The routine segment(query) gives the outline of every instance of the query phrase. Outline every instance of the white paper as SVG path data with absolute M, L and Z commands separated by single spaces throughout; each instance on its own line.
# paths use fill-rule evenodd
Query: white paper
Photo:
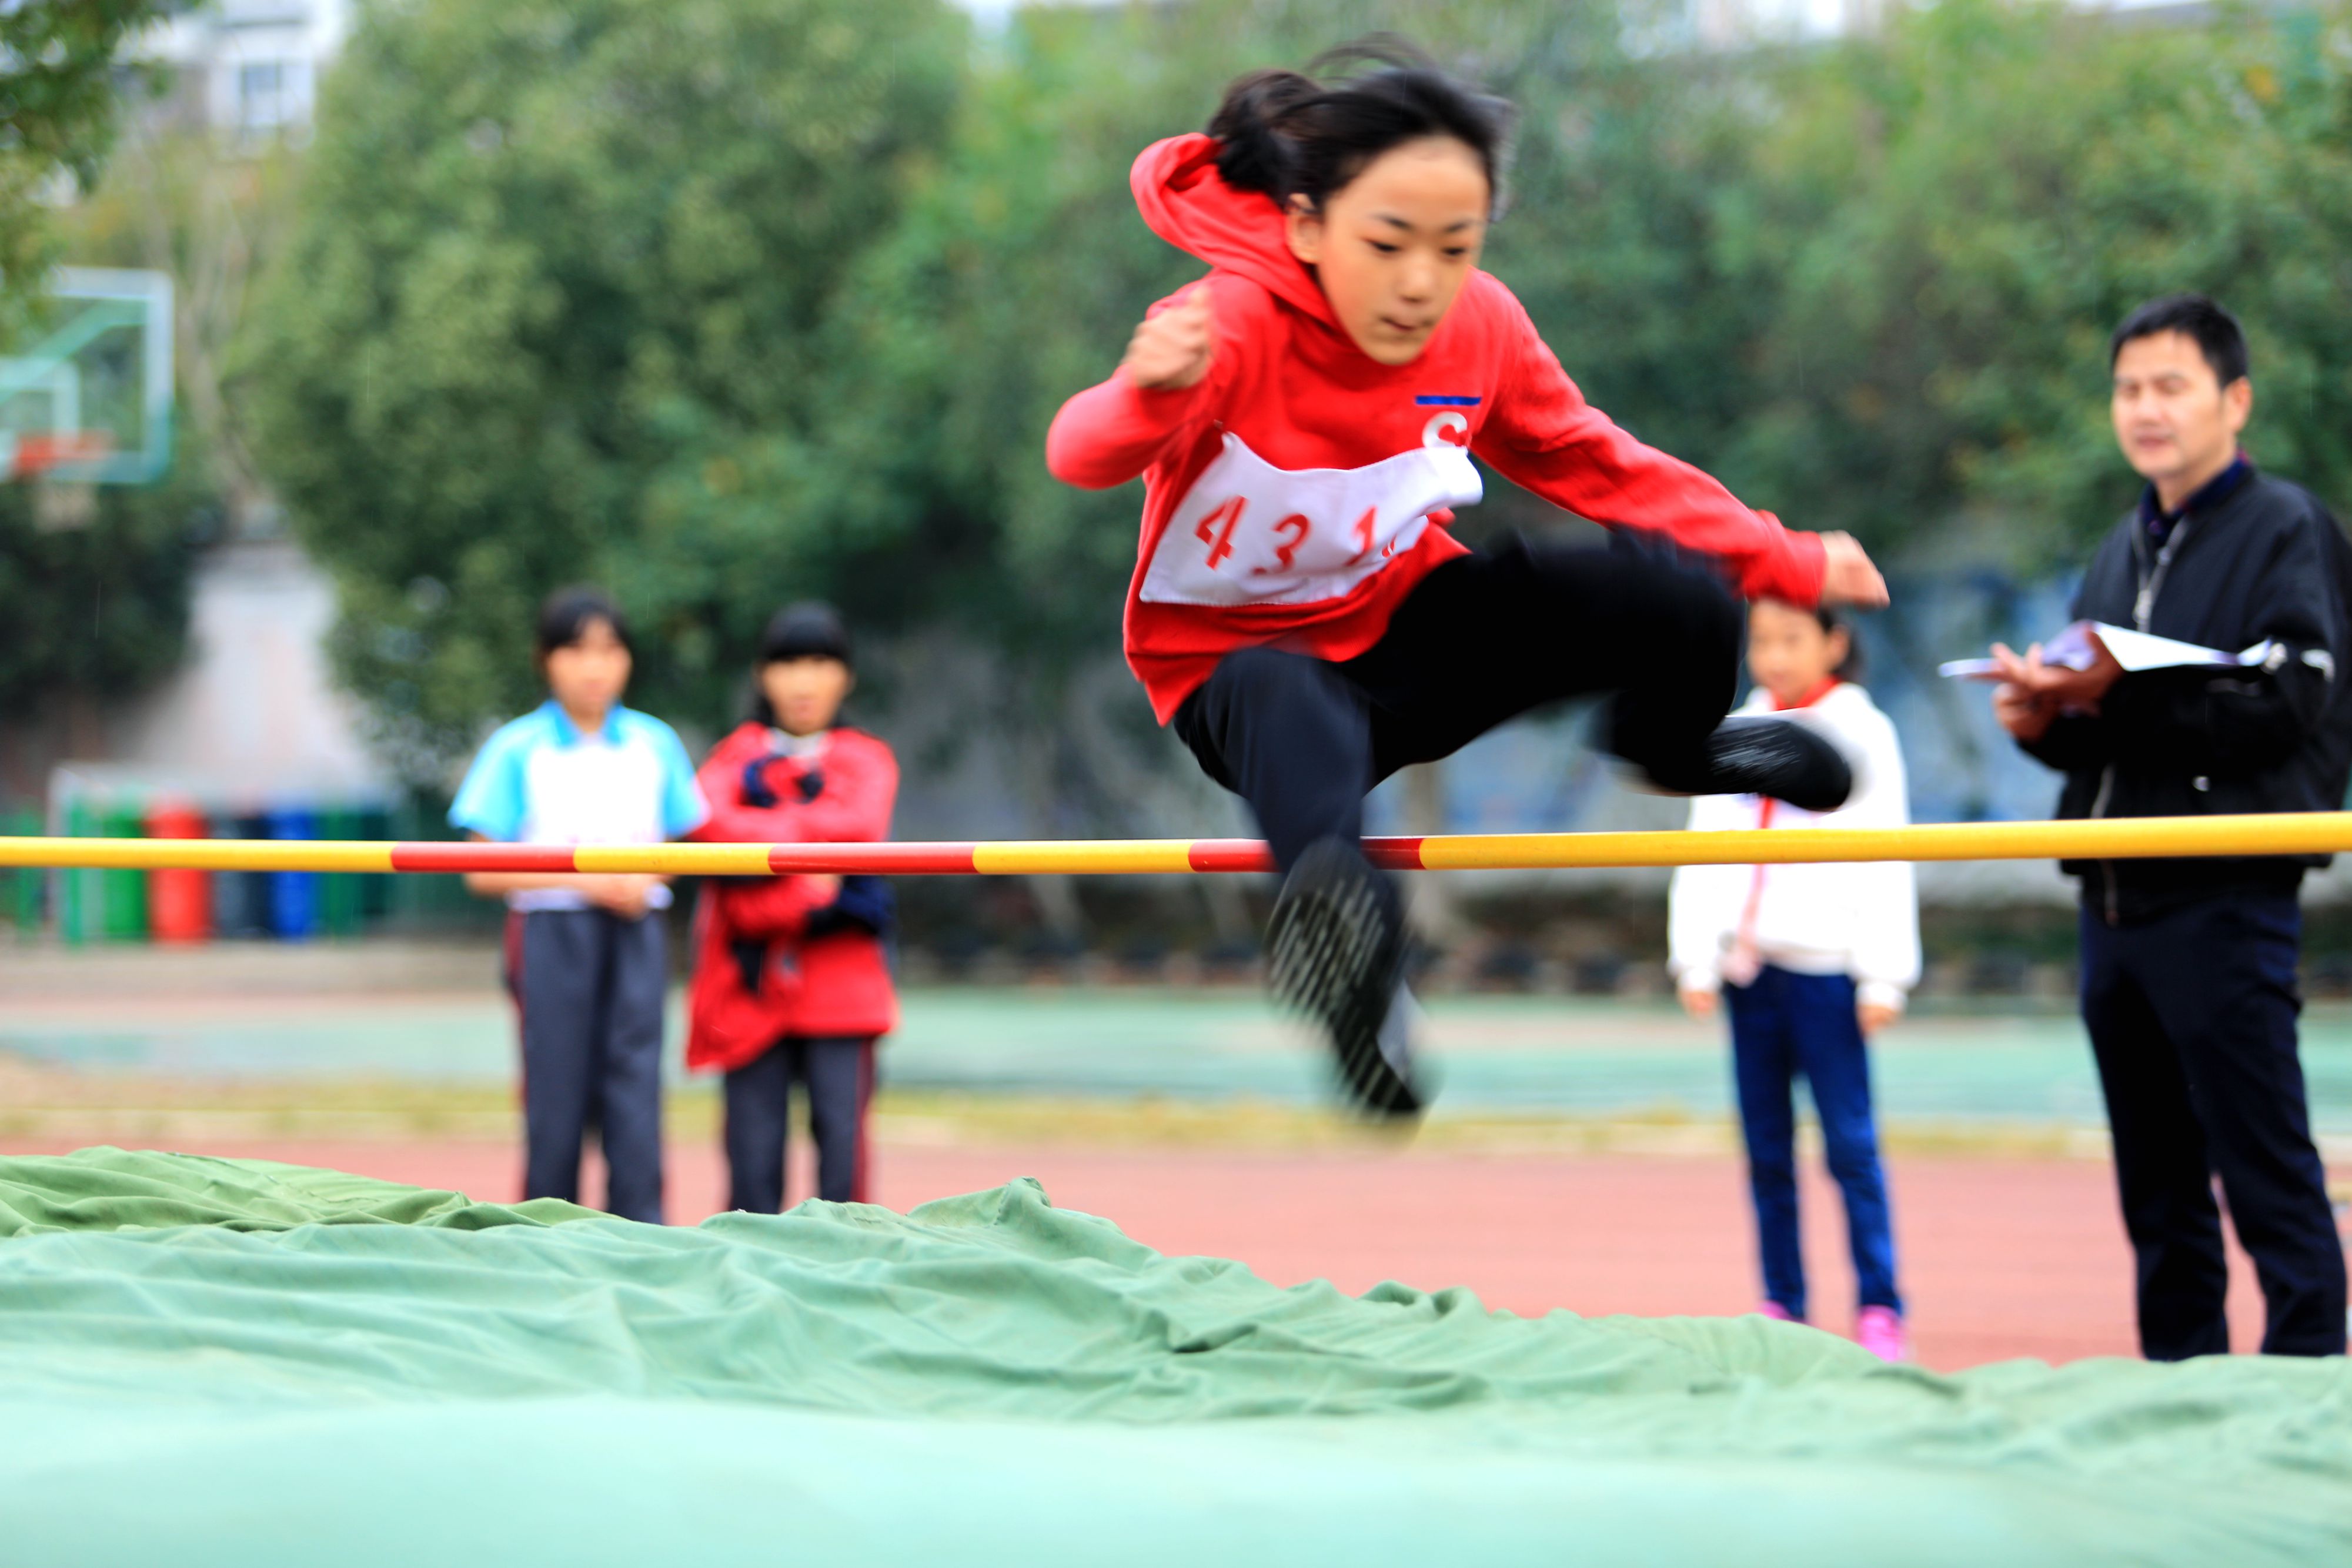
M 2267 640 L 2235 654 L 2106 623 L 2081 621 L 2072 623 L 2042 645 L 2042 662 L 2048 665 L 2074 670 L 2087 669 L 2096 663 L 2097 653 L 2092 640 L 2094 633 L 2126 673 L 2180 667 L 2244 667 L 2263 664 L 2270 658 L 2274 645 Z M 1994 680 L 2001 678 L 1999 664 L 1990 657 L 1951 661 L 1939 665 L 1939 674 L 1945 677 Z

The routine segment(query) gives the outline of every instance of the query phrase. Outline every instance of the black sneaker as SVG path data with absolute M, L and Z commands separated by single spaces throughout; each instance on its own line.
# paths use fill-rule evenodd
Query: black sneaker
M 1319 1024 L 1331 1045 L 1343 1092 L 1354 1107 L 1371 1115 L 1397 1118 L 1419 1115 L 1423 1104 L 1414 1081 L 1411 1040 L 1412 1005 L 1402 985 L 1406 946 L 1401 900 L 1393 883 L 1369 866 L 1358 847 L 1335 837 L 1312 844 L 1289 872 L 1276 906 L 1267 939 L 1269 983 L 1277 1001 Z
M 1807 811 L 1826 812 L 1844 805 L 1853 789 L 1853 771 L 1843 753 L 1831 741 L 1805 724 L 1787 719 L 1748 716 L 1726 719 L 1707 740 L 1706 749 L 1711 781 L 1700 793 L 1750 794 L 1770 797 Z

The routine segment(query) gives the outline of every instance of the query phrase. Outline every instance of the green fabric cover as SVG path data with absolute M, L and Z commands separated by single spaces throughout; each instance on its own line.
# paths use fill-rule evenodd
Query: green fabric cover
M 2352 1367 L 2242 1357 L 2181 1365 L 2005 1364 L 1950 1377 L 1883 1366 L 1832 1335 L 1759 1320 L 1517 1319 L 1458 1291 L 1275 1289 L 1232 1261 L 1160 1257 L 1101 1219 L 1054 1208 L 1032 1182 L 894 1212 L 811 1203 L 782 1218 L 719 1217 L 692 1230 L 638 1226 L 555 1203 L 509 1207 L 287 1166 L 99 1150 L 0 1162 L 0 1564 L 914 1563 L 1282 1565 L 1420 1563 L 1843 1565 L 2352 1563 Z

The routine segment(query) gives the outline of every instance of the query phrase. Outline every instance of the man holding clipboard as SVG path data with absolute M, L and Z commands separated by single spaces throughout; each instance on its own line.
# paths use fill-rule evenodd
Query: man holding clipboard
M 2158 298 L 2129 316 L 2111 340 L 2112 419 L 2126 458 L 2147 482 L 2140 500 L 2097 549 L 2075 602 L 2069 658 L 1994 647 L 1995 714 L 2025 751 L 2065 774 L 2060 818 L 2162 816 L 2340 810 L 2352 764 L 2352 551 L 2328 511 L 2297 486 L 2256 471 L 2238 447 L 2253 401 L 2243 331 L 2226 309 L 2200 295 Z M 2226 1268 L 2214 1176 L 2265 1292 L 2264 1353 L 2338 1355 L 2346 1350 L 2345 1260 L 2310 1126 L 2297 1040 L 2300 879 L 2319 856 L 2063 862 L 2082 881 L 2082 1006 L 2109 1114 L 2124 1218 L 2137 1260 L 2137 1321 L 2144 1354 L 2163 1361 L 2228 1351 Z M 2219 652 L 2209 660 L 2119 658 L 2097 623 Z

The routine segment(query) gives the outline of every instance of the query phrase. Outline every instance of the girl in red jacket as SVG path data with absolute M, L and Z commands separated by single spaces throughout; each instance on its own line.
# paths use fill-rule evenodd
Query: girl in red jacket
M 724 1071 L 725 1132 L 732 1208 L 774 1214 L 782 1208 L 787 1115 L 793 1080 L 803 1082 L 818 1160 L 818 1196 L 830 1202 L 866 1201 L 868 1167 L 865 1120 L 874 1080 L 876 1040 L 896 1026 L 897 1010 L 885 946 L 894 922 L 890 886 L 878 877 L 793 876 L 710 880 L 698 901 L 688 1056 L 690 1070 Z M 697 776 L 712 812 L 695 838 L 721 841 L 877 841 L 887 838 L 898 783 L 896 758 L 884 741 L 835 721 L 854 683 L 849 641 L 837 613 L 824 604 L 798 604 L 780 612 L 767 625 L 756 667 L 752 717 L 717 745 Z
M 1671 792 L 1769 794 L 1815 810 L 1842 802 L 1850 780 L 1836 749 L 1801 727 L 1772 718 L 1723 721 L 1736 690 L 1741 619 L 1735 601 L 1707 576 L 1638 553 L 1512 543 L 1490 554 L 1469 550 L 1448 533 L 1454 508 L 1481 498 L 1479 459 L 1514 482 L 1579 515 L 1715 558 L 1746 596 L 1881 604 L 1885 584 L 1850 538 L 1791 533 L 1696 469 L 1639 443 L 1583 401 L 1511 293 L 1476 264 L 1496 203 L 1509 110 L 1401 50 L 1358 50 L 1358 73 L 1327 82 L 1273 69 L 1236 79 L 1205 133 L 1164 140 L 1140 155 L 1130 182 L 1149 225 L 1211 267 L 1206 278 L 1152 308 L 1110 380 L 1069 400 L 1048 433 L 1046 461 L 1058 478 L 1092 488 L 1146 479 L 1144 522 L 1126 611 L 1126 653 L 1156 707 L 1214 779 L 1247 799 L 1286 876 L 1267 942 L 1276 994 L 1317 1019 L 1330 1039 L 1350 1096 L 1376 1114 L 1415 1113 L 1399 894 L 1360 855 L 1360 798 L 1398 767 L 1440 757 L 1530 706 L 1579 694 L 1610 694 L 1609 747 Z

